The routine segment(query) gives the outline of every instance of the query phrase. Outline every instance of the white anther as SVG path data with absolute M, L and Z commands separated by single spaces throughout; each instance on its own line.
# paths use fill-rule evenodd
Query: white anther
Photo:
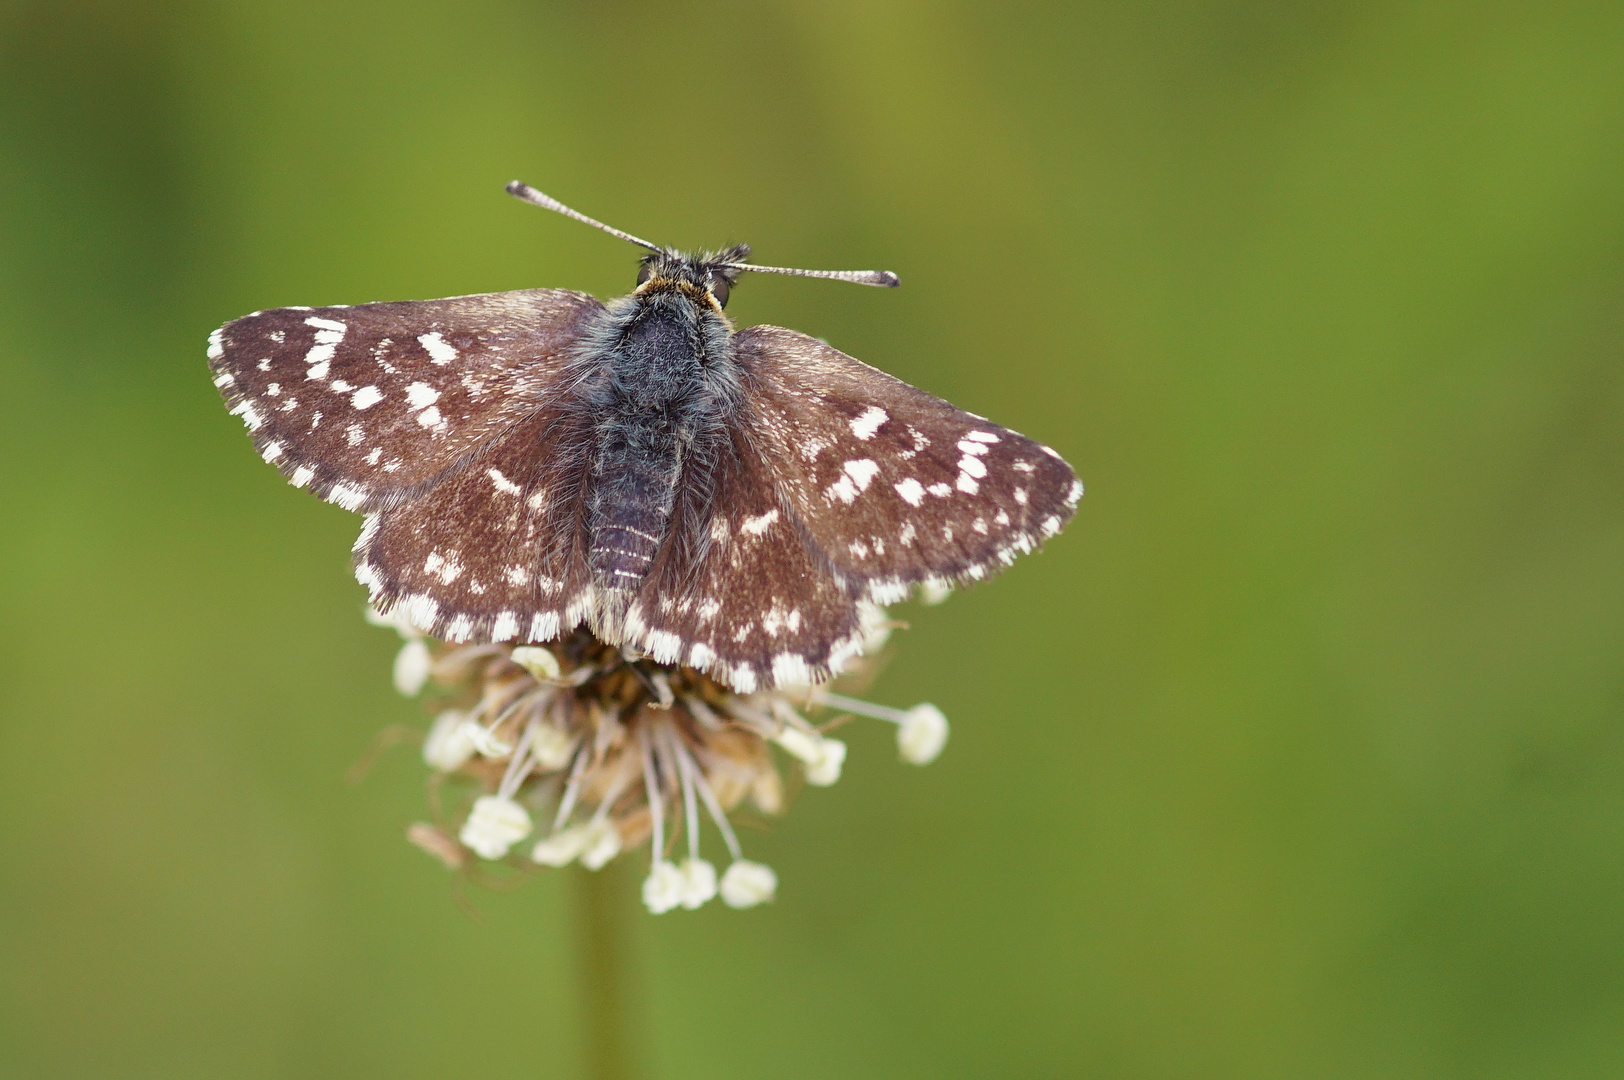
M 920 584 L 918 597 L 921 603 L 932 606 L 942 604 L 952 594 L 952 586 L 947 582 L 935 579 L 929 579 Z
M 431 767 L 442 772 L 450 772 L 462 767 L 475 752 L 475 745 L 468 729 L 478 726 L 469 723 L 467 715 L 459 710 L 446 710 L 437 717 L 426 736 L 422 750 L 424 761 Z
M 571 761 L 575 745 L 575 739 L 552 723 L 538 723 L 529 729 L 529 747 L 541 772 L 549 772 L 561 769 Z
M 499 859 L 507 853 L 510 847 L 528 835 L 532 827 L 530 816 L 524 808 L 510 798 L 488 794 L 477 799 L 460 833 L 461 842 L 485 859 Z
M 736 909 L 751 907 L 774 899 L 777 883 L 776 874 L 770 867 L 760 863 L 740 859 L 731 864 L 722 877 L 720 885 L 720 894 L 726 904 Z
M 477 753 L 484 757 L 492 759 L 501 759 L 510 756 L 514 751 L 514 747 L 498 737 L 490 730 L 476 723 L 469 723 L 467 735 Z
M 398 653 L 393 666 L 393 680 L 395 688 L 403 695 L 409 697 L 416 696 L 423 688 L 429 676 L 432 660 L 428 647 L 422 640 L 413 639 L 407 641 Z
M 692 857 L 683 861 L 679 868 L 683 881 L 680 905 L 690 910 L 697 909 L 717 894 L 717 875 L 714 865 L 704 859 Z
M 839 740 L 823 739 L 822 744 L 823 753 L 818 760 L 807 763 L 806 774 L 807 782 L 815 786 L 831 786 L 839 780 L 847 751 L 847 745 Z
M 897 739 L 900 755 L 904 761 L 917 765 L 929 764 L 940 754 L 948 738 L 949 728 L 945 715 L 935 705 L 924 703 L 907 710 L 898 727 Z
M 589 870 L 599 870 L 620 852 L 622 843 L 618 828 L 612 822 L 601 819 L 595 819 L 583 827 L 585 834 L 583 849 L 579 856 L 581 864 Z
M 787 726 L 772 736 L 785 750 L 805 763 L 807 781 L 815 786 L 830 786 L 839 779 L 847 748 L 843 742 L 807 732 L 795 727 Z
M 642 899 L 652 914 L 661 914 L 681 904 L 686 877 L 675 864 L 661 859 L 655 862 L 642 887 Z
M 553 867 L 563 867 L 575 859 L 581 854 L 587 839 L 585 826 L 577 826 L 556 833 L 539 841 L 532 850 L 531 859 L 540 864 Z
M 804 762 L 810 763 L 820 758 L 822 754 L 821 746 L 822 738 L 818 735 L 809 733 L 799 728 L 786 726 L 773 735 L 774 740 L 790 754 Z
M 510 658 L 513 662 L 525 668 L 538 680 L 558 680 L 562 674 L 558 660 L 551 650 L 540 646 L 519 646 L 512 650 Z

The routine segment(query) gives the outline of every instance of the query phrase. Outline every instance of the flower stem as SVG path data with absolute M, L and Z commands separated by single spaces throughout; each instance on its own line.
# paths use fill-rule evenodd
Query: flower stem
M 640 1074 L 636 1061 L 638 1048 L 634 1043 L 636 1004 L 628 987 L 632 928 L 627 898 L 630 894 L 624 878 L 623 860 L 614 860 L 597 872 L 578 867 L 571 873 L 576 944 L 576 970 L 583 1043 L 584 1076 L 589 1080 L 635 1080 Z

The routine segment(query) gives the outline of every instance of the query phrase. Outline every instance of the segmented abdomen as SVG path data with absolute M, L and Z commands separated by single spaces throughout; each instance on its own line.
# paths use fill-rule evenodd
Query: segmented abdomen
M 600 441 L 594 494 L 589 562 L 599 587 L 635 590 L 646 576 L 667 533 L 674 499 L 679 461 L 674 439 L 626 439 L 622 432 Z

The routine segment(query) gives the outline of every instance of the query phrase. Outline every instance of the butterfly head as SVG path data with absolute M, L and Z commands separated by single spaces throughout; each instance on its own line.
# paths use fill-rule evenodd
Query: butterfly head
M 744 267 L 739 264 L 751 253 L 748 245 L 739 244 L 718 253 L 705 252 L 693 255 L 667 250 L 652 251 L 642 257 L 635 295 L 642 296 L 660 292 L 680 293 L 702 307 L 713 307 L 718 311 L 725 307 L 732 287 Z

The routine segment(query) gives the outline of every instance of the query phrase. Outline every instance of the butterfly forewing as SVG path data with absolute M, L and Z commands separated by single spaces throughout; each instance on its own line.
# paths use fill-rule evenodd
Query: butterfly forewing
M 351 510 L 383 508 L 445 473 L 538 408 L 566 377 L 570 348 L 604 307 L 593 297 L 573 291 L 537 289 L 435 300 L 263 311 L 231 322 L 210 336 L 209 356 L 217 387 L 248 427 L 259 452 L 298 485 Z
M 742 331 L 732 339 L 746 379 L 749 424 L 785 504 L 833 569 L 860 585 L 857 595 L 885 604 L 902 598 L 911 584 L 928 581 L 959 583 L 979 579 L 1055 534 L 1070 519 L 1083 488 L 1070 468 L 1053 450 L 938 399 L 805 335 L 765 325 Z
M 400 604 L 412 623 L 435 636 L 455 641 L 547 641 L 576 626 L 590 602 L 591 586 L 585 555 L 584 480 L 590 469 L 590 433 L 577 414 L 561 415 L 556 407 L 546 407 L 528 417 L 471 462 L 422 493 L 368 517 L 355 551 L 357 577 L 370 588 L 372 603 L 385 612 Z

